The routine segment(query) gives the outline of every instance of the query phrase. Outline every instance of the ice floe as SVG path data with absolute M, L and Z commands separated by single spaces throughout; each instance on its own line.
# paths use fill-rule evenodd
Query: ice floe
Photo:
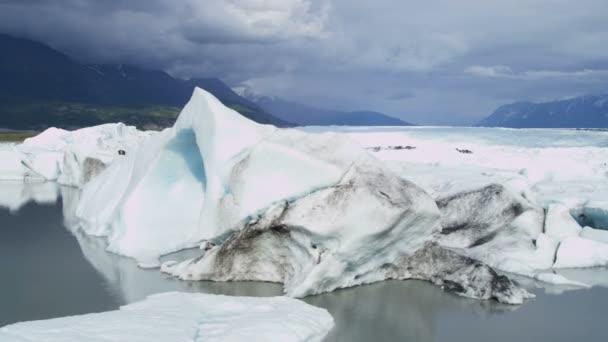
M 333 319 L 326 310 L 312 306 L 298 300 L 285 297 L 240 297 L 172 292 L 149 296 L 143 301 L 124 306 L 115 311 L 37 321 L 18 323 L 0 328 L 0 340 L 7 342 L 64 342 L 83 341 L 92 342 L 119 341 L 130 342 L 203 341 L 207 342 L 254 341 L 264 342 L 268 341 L 287 342 L 308 341 L 313 342 L 322 340 L 333 326 Z

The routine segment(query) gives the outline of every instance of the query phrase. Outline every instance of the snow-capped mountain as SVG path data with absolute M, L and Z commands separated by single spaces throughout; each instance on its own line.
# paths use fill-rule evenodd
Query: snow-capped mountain
M 260 95 L 250 88 L 245 86 L 233 87 L 233 91 L 241 96 L 250 100 L 265 111 L 274 116 L 283 120 L 304 126 L 316 125 L 321 126 L 337 125 L 344 126 L 410 126 L 412 124 L 385 114 L 373 111 L 342 111 L 323 109 L 305 104 L 287 100 L 274 96 L 268 96 Z
M 602 95 L 589 95 L 563 100 L 539 103 L 525 102 L 518 102 L 501 106 L 492 114 L 478 123 L 477 126 L 494 127 L 533 128 L 608 128 L 608 94 Z

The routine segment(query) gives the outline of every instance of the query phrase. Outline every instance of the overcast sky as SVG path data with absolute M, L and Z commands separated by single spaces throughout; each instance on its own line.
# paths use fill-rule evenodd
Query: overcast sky
M 519 100 L 537 101 L 564 98 L 589 93 L 608 93 L 608 0 L 430 0 L 422 1 L 390 0 L 69 0 L 0 0 L 0 32 L 40 40 L 84 62 L 107 63 L 130 63 L 145 67 L 160 68 L 178 77 L 217 76 L 232 86 L 246 85 L 257 93 L 277 96 L 330 108 L 351 110 L 362 109 L 378 110 L 420 124 L 470 124 L 491 113 L 498 105 Z

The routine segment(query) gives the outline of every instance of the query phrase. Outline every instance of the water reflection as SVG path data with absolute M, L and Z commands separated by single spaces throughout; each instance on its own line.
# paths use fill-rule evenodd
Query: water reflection
M 79 190 L 72 188 L 62 188 L 61 192 L 64 223 L 67 229 L 71 231 L 78 243 L 85 259 L 105 278 L 114 295 L 126 304 L 141 300 L 152 294 L 170 291 L 197 292 L 216 294 L 256 296 L 274 296 L 282 294 L 281 287 L 277 284 L 254 282 L 235 283 L 193 282 L 180 281 L 160 273 L 157 269 L 140 269 L 132 259 L 120 256 L 106 251 L 107 244 L 104 238 L 88 236 L 78 228 L 78 220 L 74 214 L 80 194 Z M 166 256 L 172 260 L 183 260 L 199 254 L 200 250 L 190 250 Z
M 307 303 L 328 309 L 336 321 L 336 327 L 325 340 L 331 341 L 435 341 L 436 322 L 439 315 L 448 311 L 456 311 L 465 310 L 475 317 L 485 317 L 517 310 L 519 306 L 506 305 L 491 301 L 470 300 L 447 293 L 436 287 L 426 282 L 412 280 L 410 281 L 388 281 L 337 291 L 331 293 L 310 297 L 304 299 Z
M 53 204 L 58 200 L 60 187 L 55 182 L 39 182 L 29 183 L 10 181 L 0 181 L 0 208 L 7 208 L 12 212 L 16 212 L 22 207 L 30 202 L 34 202 L 38 204 Z

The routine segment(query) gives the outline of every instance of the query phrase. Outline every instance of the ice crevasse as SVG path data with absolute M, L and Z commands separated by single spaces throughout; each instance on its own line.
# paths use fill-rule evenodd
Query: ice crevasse
M 453 282 L 463 283 L 461 294 L 481 298 L 499 298 L 506 302 L 521 302 L 530 295 L 483 264 L 466 259 L 465 264 L 474 266 L 467 273 L 453 266 L 451 255 L 431 240 L 441 230 L 439 210 L 434 200 L 416 185 L 396 175 L 352 140 L 335 133 L 312 133 L 257 124 L 225 106 L 209 93 L 197 88 L 173 127 L 147 138 L 131 153 L 117 159 L 101 174 L 85 184 L 76 213 L 86 234 L 108 237 L 108 250 L 136 259 L 141 266 L 159 266 L 159 256 L 188 247 L 202 246 L 199 258 L 178 263 L 168 262 L 162 265 L 162 271 L 184 279 L 225 281 L 236 280 L 257 280 L 283 283 L 286 295 L 299 297 L 391 278 L 422 278 L 443 285 Z M 419 270 L 415 258 L 436 255 Z

